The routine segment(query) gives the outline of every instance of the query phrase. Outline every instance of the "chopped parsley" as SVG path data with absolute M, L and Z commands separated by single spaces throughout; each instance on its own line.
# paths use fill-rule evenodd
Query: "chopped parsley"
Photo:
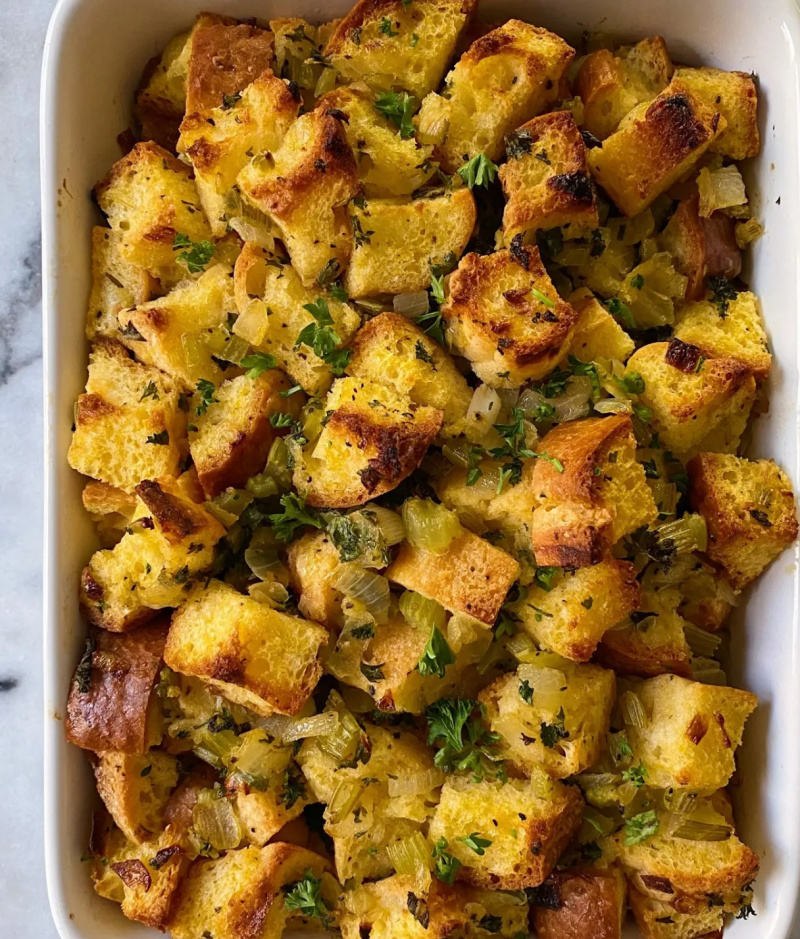
M 625 822 L 624 829 L 626 837 L 625 836 L 624 846 L 632 846 L 640 844 L 648 840 L 658 832 L 659 828 L 659 820 L 655 810 L 651 810 L 639 814 L 629 819 Z
M 294 768 L 290 767 L 285 770 L 283 780 L 283 784 L 279 792 L 279 801 L 289 809 L 293 807 L 297 801 L 306 797 L 306 790 L 303 776 Z
M 563 707 L 558 711 L 556 722 L 552 723 L 541 722 L 540 727 L 540 734 L 542 742 L 547 748 L 554 749 L 557 745 L 559 740 L 566 739 L 569 735 L 564 723 L 565 717 Z
M 534 689 L 526 678 L 519 685 L 519 694 L 523 701 L 531 706 L 533 699 L 533 693 Z
M 275 412 L 270 417 L 270 423 L 273 428 L 283 428 L 291 426 L 294 422 L 294 418 L 291 414 L 284 412 Z
M 455 663 L 455 656 L 440 630 L 434 625 L 430 636 L 417 667 L 421 676 L 435 675 L 440 678 L 444 677 L 447 666 Z
M 365 623 L 365 624 L 354 627 L 350 630 L 350 634 L 357 640 L 367 640 L 373 638 L 375 634 L 375 629 L 373 623 Z
M 232 94 L 223 94 L 222 110 L 228 110 L 234 107 L 241 98 L 242 96 L 241 92 L 237 92 Z
M 483 474 L 478 464 L 485 454 L 483 447 L 479 445 L 472 445 L 469 451 L 466 481 L 466 485 L 470 487 L 476 484 Z
M 354 243 L 356 248 L 363 246 L 365 244 L 370 244 L 371 240 L 370 236 L 375 232 L 372 230 L 363 231 L 360 219 L 352 215 L 350 218 L 353 230 Z
M 385 663 L 377 664 L 377 665 L 361 662 L 359 667 L 361 672 L 368 681 L 372 682 L 384 680 L 385 676 L 383 670 Z
M 169 445 L 169 434 L 167 430 L 163 430 L 163 431 L 150 435 L 146 439 L 146 444 L 161 445 Z
M 525 129 L 520 129 L 509 134 L 506 138 L 506 152 L 509 159 L 518 159 L 524 155 L 531 153 L 532 147 L 532 135 L 530 131 Z
M 608 311 L 620 324 L 629 329 L 633 329 L 637 326 L 631 308 L 617 297 L 612 297 L 606 301 L 606 307 Z
M 281 496 L 280 501 L 284 511 L 282 513 L 270 514 L 267 518 L 273 530 L 278 541 L 288 542 L 293 539 L 298 529 L 304 526 L 312 526 L 319 529 L 324 527 L 321 519 L 314 513 L 306 510 L 304 499 L 295 493 L 291 492 Z
M 258 378 L 262 373 L 276 367 L 277 363 L 275 357 L 268 353 L 256 352 L 244 357 L 239 364 L 247 370 L 245 374 L 247 378 L 254 379 Z
M 640 761 L 638 766 L 629 768 L 622 771 L 622 776 L 623 780 L 631 782 L 637 788 L 641 788 L 645 783 L 645 779 L 647 775 L 647 771 L 643 763 Z
M 391 21 L 388 17 L 383 17 L 379 24 L 379 31 L 384 35 L 390 38 L 399 35 L 398 31 L 393 31 Z
M 326 299 L 318 298 L 316 302 L 304 305 L 303 308 L 310 313 L 316 322 L 310 323 L 301 330 L 295 342 L 295 346 L 306 345 L 312 349 L 316 356 L 328 364 L 333 374 L 338 375 L 342 374 L 352 354 L 352 350 L 336 348 L 341 342 L 341 338 L 333 327 L 333 321 Z
M 552 566 L 538 566 L 535 571 L 534 576 L 535 585 L 548 592 L 553 588 L 553 582 L 562 570 L 560 568 Z
M 711 294 L 711 300 L 716 306 L 719 316 L 724 319 L 728 315 L 729 303 L 737 298 L 738 292 L 732 281 L 722 276 L 712 276 L 706 278 L 706 285 Z
M 428 352 L 421 341 L 417 339 L 415 346 L 415 355 L 416 359 L 420 360 L 432 365 L 434 364 L 432 356 Z
M 200 401 L 195 410 L 196 415 L 199 416 L 205 413 L 209 405 L 213 403 L 219 403 L 218 399 L 214 397 L 215 385 L 211 382 L 201 378 L 196 385 L 197 391 L 200 397 Z
M 90 686 L 93 661 L 93 656 L 95 649 L 95 641 L 93 637 L 89 637 L 86 641 L 86 646 L 75 672 L 74 680 L 78 690 L 82 695 L 88 693 Z
M 139 401 L 141 402 L 150 397 L 151 397 L 155 400 L 159 400 L 159 396 L 156 385 L 154 381 L 149 381 L 144 387 Z
M 287 911 L 296 911 L 307 917 L 319 919 L 326 930 L 334 922 L 331 912 L 321 895 L 321 879 L 316 878 L 311 870 L 307 870 L 302 880 L 298 881 L 289 887 L 285 896 L 285 907 Z
M 432 857 L 434 861 L 434 875 L 441 881 L 446 884 L 451 886 L 454 882 L 459 868 L 462 866 L 460 861 L 448 852 L 449 842 L 443 837 L 437 841 L 432 850 Z
M 406 92 L 398 93 L 390 90 L 379 93 L 375 102 L 375 108 L 398 127 L 401 139 L 410 139 L 414 133 L 412 118 L 416 102 L 416 98 Z
M 645 383 L 643 378 L 638 371 L 626 371 L 622 378 L 614 378 L 616 384 L 624 391 L 629 394 L 642 394 L 645 390 Z
M 429 729 L 428 744 L 438 747 L 433 763 L 447 772 L 470 771 L 474 780 L 481 780 L 487 775 L 504 779 L 505 775 L 504 767 L 497 763 L 496 745 L 499 741 L 498 735 L 489 732 L 478 717 L 473 715 L 478 705 L 472 699 L 439 699 L 427 708 L 425 714 Z
M 186 249 L 177 255 L 176 259 L 185 263 L 190 274 L 202 272 L 213 256 L 214 246 L 212 242 L 205 240 L 194 242 L 186 235 L 181 233 L 176 233 L 173 243 L 173 250 Z
M 496 178 L 498 167 L 483 153 L 479 153 L 458 169 L 458 173 L 468 188 L 472 189 L 476 186 L 488 186 Z
M 644 276 L 640 274 L 637 274 L 632 277 L 631 282 L 631 287 L 637 290 L 641 290 L 645 284 L 645 280 Z
M 481 838 L 477 832 L 474 832 L 469 835 L 464 837 L 457 838 L 479 856 L 485 855 L 485 849 L 492 845 L 492 841 L 484 838 Z

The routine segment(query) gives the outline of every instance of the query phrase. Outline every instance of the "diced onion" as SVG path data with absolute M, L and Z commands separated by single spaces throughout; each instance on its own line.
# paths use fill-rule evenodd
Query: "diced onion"
M 215 733 L 204 729 L 195 736 L 198 742 L 194 748 L 195 755 L 210 765 L 219 770 L 223 768 L 229 763 L 231 754 L 240 744 L 239 739 L 232 730 L 219 731 Z
M 636 797 L 638 793 L 638 788 L 631 780 L 626 780 L 617 788 L 616 797 L 619 803 L 624 806 L 630 805 Z
M 414 628 L 428 634 L 435 628 L 441 631 L 445 628 L 446 612 L 440 604 L 413 591 L 407 590 L 401 596 L 399 602 L 399 609 L 406 621 Z
M 415 292 L 395 295 L 393 299 L 393 308 L 394 312 L 409 318 L 414 319 L 429 312 L 429 296 L 427 291 L 419 291 Z
M 594 403 L 594 410 L 599 413 L 606 414 L 633 413 L 633 407 L 632 403 L 629 399 L 615 398 L 609 398 L 607 399 L 602 399 Z
M 444 506 L 425 499 L 412 498 L 403 503 L 402 516 L 408 543 L 415 547 L 421 548 L 437 555 L 442 555 L 447 551 L 452 541 L 462 534 L 463 529 L 456 513 L 449 510 Z
M 749 220 L 737 222 L 735 226 L 735 238 L 737 247 L 741 250 L 745 250 L 755 241 L 764 235 L 764 229 L 761 223 L 755 218 L 747 219 Z
M 672 833 L 672 837 L 684 840 L 696 841 L 713 842 L 728 840 L 732 833 L 730 826 L 687 819 L 680 824 Z
M 431 849 L 421 831 L 393 843 L 387 845 L 387 853 L 397 875 L 411 877 L 416 890 L 424 892 L 430 881 L 430 868 L 432 861 Z M 392 781 L 390 779 L 390 796 Z
M 442 448 L 442 454 L 451 464 L 465 468 L 469 466 L 470 452 L 472 445 L 470 442 L 463 439 L 456 439 L 444 444 Z
M 396 767 L 393 772 L 397 774 L 396 778 L 388 777 L 388 793 L 390 797 L 413 796 L 427 793 L 443 784 L 444 780 L 444 774 L 440 769 L 433 767 L 416 773 L 402 774 L 402 767 Z
M 625 724 L 639 728 L 643 728 L 647 726 L 649 722 L 648 718 L 641 701 L 639 697 L 635 692 L 627 691 L 620 697 L 620 705 L 622 717 Z
M 719 577 L 716 583 L 718 595 L 724 602 L 732 606 L 736 606 L 738 603 L 738 596 L 728 581 L 724 577 Z
M 492 425 L 500 420 L 502 409 L 501 400 L 496 390 L 482 383 L 474 391 L 466 416 L 467 422 L 473 425 L 479 430 L 487 431 L 492 428 Z
M 203 790 L 199 793 L 192 811 L 192 826 L 199 841 L 209 844 L 214 850 L 223 851 L 237 848 L 242 838 L 242 828 L 230 802 L 224 797 L 219 798 L 210 790 Z
M 441 145 L 446 137 L 449 128 L 451 103 L 447 100 L 439 96 L 429 95 L 425 99 L 419 112 L 416 136 L 420 143 L 424 145 Z
M 505 643 L 507 648 L 516 658 L 520 663 L 533 663 L 537 660 L 538 652 L 536 645 L 530 637 L 522 631 L 518 631 L 515 635 L 507 638 Z
M 483 623 L 466 614 L 456 613 L 451 616 L 447 623 L 446 640 L 452 650 L 457 653 L 465 646 L 473 643 L 480 638 L 488 637 L 491 642 L 491 633 Z
M 699 215 L 705 218 L 710 217 L 714 211 L 731 207 L 744 205 L 747 201 L 745 186 L 739 169 L 734 164 L 715 170 L 710 170 L 706 167 L 702 169 L 698 175 L 697 182 L 699 194 Z
M 261 580 L 266 580 L 268 576 L 274 572 L 285 570 L 276 545 L 274 536 L 273 529 L 267 526 L 262 526 L 254 532 L 249 545 L 244 554 L 244 560 L 254 575 Z
M 267 307 L 263 300 L 252 298 L 240 313 L 232 327 L 235 334 L 254 346 L 260 345 L 264 340 L 267 334 L 269 325 Z
M 692 679 L 703 684 L 722 686 L 727 686 L 727 678 L 719 663 L 714 659 L 700 657 L 696 657 L 691 660 Z
M 275 239 L 268 227 L 242 216 L 228 218 L 228 224 L 241 238 L 244 242 L 254 244 L 270 252 L 274 251 L 275 245 Z
M 384 507 L 372 504 L 365 505 L 364 511 L 373 514 L 382 534 L 384 542 L 389 546 L 398 544 L 404 540 L 406 536 L 405 529 L 402 518 L 398 513 Z
M 390 592 L 389 583 L 386 578 L 365 569 L 354 563 L 343 563 L 338 566 L 328 578 L 329 583 L 347 597 L 362 603 L 372 615 L 378 623 L 386 623 L 388 619 Z
M 694 655 L 707 658 L 713 658 L 716 654 L 722 641 L 719 635 L 707 631 L 687 622 L 684 628 L 684 635 Z
M 335 69 L 331 68 L 323 68 L 314 90 L 314 96 L 318 98 L 331 91 L 335 88 L 337 74 Z
M 267 580 L 256 584 L 253 584 L 248 587 L 248 593 L 251 598 L 274 609 L 281 609 L 286 603 L 289 598 L 289 594 L 287 588 L 282 584 L 274 580 Z

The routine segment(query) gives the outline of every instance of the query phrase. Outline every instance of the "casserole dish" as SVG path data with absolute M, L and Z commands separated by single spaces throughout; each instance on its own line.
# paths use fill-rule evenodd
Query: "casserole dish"
M 63 0 L 56 9 L 46 44 L 43 83 L 42 138 L 46 439 L 45 636 L 45 823 L 47 877 L 54 917 L 62 936 L 84 937 L 143 934 L 142 928 L 122 920 L 113 908 L 93 895 L 81 863 L 92 803 L 86 765 L 76 751 L 66 747 L 61 720 L 69 677 L 84 632 L 76 604 L 77 574 L 95 545 L 90 525 L 78 507 L 79 479 L 64 462 L 72 419 L 72 403 L 80 389 L 86 352 L 79 327 L 88 294 L 88 243 L 95 212 L 87 193 L 118 153 L 115 136 L 129 125 L 128 107 L 142 64 L 203 8 L 191 0 L 175 0 L 166 8 L 155 0 L 126 5 L 116 0 Z M 609 1 L 568 0 L 555 7 L 528 0 L 524 17 L 574 40 L 582 29 L 600 27 L 622 39 L 662 33 L 679 60 L 758 71 L 761 82 L 763 152 L 748 170 L 748 184 L 757 195 L 756 212 L 768 231 L 753 251 L 752 270 L 744 273 L 762 299 L 777 360 L 770 387 L 771 411 L 757 423 L 757 452 L 775 458 L 798 483 L 797 378 L 798 230 L 791 215 L 798 198 L 798 73 L 795 49 L 800 35 L 800 15 L 790 0 L 771 0 L 752 24 L 745 0 L 716 0 L 703 6 L 655 0 L 632 12 Z M 787 939 L 795 914 L 800 865 L 800 761 L 794 745 L 798 735 L 797 627 L 798 583 L 796 565 L 784 556 L 755 587 L 735 622 L 731 681 L 757 692 L 763 703 L 750 727 L 740 761 L 742 802 L 750 809 L 740 817 L 744 837 L 763 857 L 756 893 L 757 920 L 749 924 L 751 937 Z M 345 10 L 340 3 L 273 4 L 258 10 L 243 2 L 219 2 L 214 8 L 234 16 L 300 14 L 311 20 L 327 19 Z M 486 1 L 480 9 L 487 20 L 513 15 L 515 4 Z M 731 936 L 744 935 L 744 924 L 735 923 Z

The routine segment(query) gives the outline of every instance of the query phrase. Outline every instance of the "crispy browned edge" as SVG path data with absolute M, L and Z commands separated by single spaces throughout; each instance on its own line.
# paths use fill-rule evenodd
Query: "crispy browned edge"
M 587 868 L 554 872 L 547 880 L 559 905 L 558 910 L 535 905 L 530 909 L 536 934 L 540 939 L 620 939 L 625 909 L 624 905 L 626 885 L 624 877 L 613 869 L 603 870 Z

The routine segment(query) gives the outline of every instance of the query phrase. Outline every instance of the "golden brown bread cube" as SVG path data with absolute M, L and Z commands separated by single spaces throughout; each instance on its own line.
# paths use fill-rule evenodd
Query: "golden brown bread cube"
M 348 375 L 391 384 L 401 393 L 407 395 L 416 405 L 433 407 L 443 412 L 442 434 L 455 437 L 462 432 L 472 393 L 465 379 L 456 367 L 451 357 L 443 348 L 403 315 L 386 312 L 368 320 L 355 336 L 351 346 L 353 353 L 347 367 Z
M 705 518 L 708 529 L 708 556 L 722 567 L 728 580 L 735 589 L 740 589 L 758 576 L 766 566 L 797 538 L 798 530 L 797 510 L 790 480 L 774 462 L 765 460 L 753 461 L 731 455 L 712 453 L 700 453 L 688 463 L 691 505 Z
M 75 412 L 75 427 L 68 455 L 69 464 L 77 471 L 130 493 L 141 480 L 178 475 L 180 461 L 185 448 L 186 414 L 180 409 L 179 390 L 168 376 L 154 368 L 135 361 L 120 342 L 110 339 L 99 339 L 92 348 L 86 390 L 77 400 Z
M 463 533 L 454 539 L 443 554 L 435 554 L 423 548 L 404 543 L 394 561 L 385 573 L 390 580 L 436 601 L 452 613 L 464 613 L 489 626 L 493 624 L 509 590 L 519 574 L 519 565 L 510 555 L 464 528 Z
M 406 396 L 398 393 L 393 387 L 368 380 L 346 377 L 335 382 L 325 402 L 325 411 L 331 413 L 320 435 L 297 454 L 294 475 L 294 485 L 312 506 L 345 507 L 361 504 L 394 488 L 418 467 L 442 425 L 442 412 L 432 407 L 418 407 Z
M 673 675 L 661 675 L 631 685 L 644 709 L 646 721 L 644 726 L 627 725 L 627 733 L 635 760 L 646 766 L 648 784 L 664 789 L 681 787 L 709 791 L 724 788 L 735 769 L 734 754 L 741 742 L 745 722 L 758 704 L 755 694 L 734 688 L 704 684 Z
M 360 190 L 357 168 L 341 120 L 328 109 L 318 108 L 294 121 L 276 151 L 246 165 L 238 175 L 238 185 L 246 201 L 269 217 L 284 244 L 303 283 L 309 286 L 329 263 L 337 261 L 343 269 L 347 264 L 351 249 L 351 236 L 346 205 Z
M 532 379 L 542 379 L 565 356 L 577 315 L 571 306 L 560 298 L 547 273 L 536 246 L 523 246 L 516 240 L 510 249 L 483 256 L 471 253 L 464 257 L 449 282 L 448 296 L 442 308 L 450 339 L 456 350 L 470 360 L 474 370 L 481 380 L 492 387 L 515 388 Z
M 629 904 L 637 925 L 644 939 L 694 939 L 701 936 L 710 939 L 721 939 L 725 922 L 726 905 L 718 905 L 703 899 L 680 896 L 670 902 L 649 897 L 630 885 L 628 896 Z
M 359 0 L 346 16 L 339 21 L 329 38 L 324 51 L 339 74 L 347 81 L 365 79 L 377 73 L 386 76 L 389 86 L 403 88 L 420 99 L 437 88 L 452 57 L 459 37 L 476 6 L 476 0 L 415 0 L 415 4 L 401 7 L 393 0 Z M 382 26 L 384 19 L 389 21 L 389 29 Z
M 444 106 L 438 96 L 430 96 L 423 103 L 419 121 L 423 123 L 427 109 L 444 107 L 448 118 L 448 132 L 438 151 L 446 171 L 452 173 L 480 152 L 497 162 L 503 153 L 505 135 L 559 100 L 561 80 L 576 52 L 560 37 L 545 29 L 514 19 L 476 39 L 445 79 Z
M 558 227 L 563 228 L 565 238 L 577 238 L 598 227 L 599 223 L 594 187 L 587 171 L 586 148 L 579 129 L 568 111 L 556 111 L 533 118 L 506 137 L 507 160 L 498 170 L 507 202 L 503 216 L 503 233 L 507 244 L 517 235 Z
M 553 890 L 554 903 L 548 906 L 532 904 L 532 920 L 538 939 L 621 939 L 626 909 L 627 884 L 624 876 L 618 868 L 612 866 L 606 869 L 594 868 L 558 871 L 553 873 L 547 883 Z
M 224 382 L 213 391 L 212 400 L 201 414 L 192 414 L 189 438 L 190 451 L 204 492 L 209 499 L 228 488 L 241 488 L 251 476 L 264 470 L 271 445 L 277 436 L 286 432 L 272 426 L 271 419 L 282 413 L 296 420 L 299 416 L 303 401 L 296 394 L 284 399 L 279 392 L 289 390 L 291 384 L 284 374 L 275 368 L 252 379 L 242 375 Z
M 630 217 L 642 211 L 686 173 L 711 145 L 717 134 L 725 129 L 725 120 L 718 110 L 708 106 L 680 81 L 674 80 L 641 114 L 637 108 L 616 132 L 598 147 L 588 151 L 588 162 L 593 176 L 624 214 Z
M 373 199 L 359 205 L 353 203 L 350 208 L 350 220 L 354 238 L 352 255 L 344 283 L 351 297 L 359 298 L 386 293 L 397 294 L 424 290 L 431 286 L 431 269 L 462 254 L 472 234 L 477 215 L 474 198 L 468 188 L 459 188 L 439 196 L 402 203 L 395 200 Z
M 176 939 L 200 939 L 205 931 L 218 939 L 280 939 L 291 913 L 285 899 L 290 889 L 308 874 L 323 880 L 323 904 L 332 912 L 338 887 L 331 874 L 331 866 L 323 857 L 295 844 L 276 842 L 261 848 L 252 846 L 229 852 L 217 859 L 199 859 L 192 865 L 168 924 L 170 934 Z
M 157 610 L 181 605 L 194 580 L 212 564 L 215 544 L 226 534 L 224 527 L 201 507 L 179 493 L 174 482 L 144 480 L 134 489 L 140 501 L 131 529 L 112 550 L 102 550 L 95 553 L 82 573 L 80 589 L 81 609 L 89 621 L 108 630 L 122 632 L 136 627 L 154 616 Z
M 110 750 L 99 754 L 94 765 L 94 771 L 98 791 L 113 819 L 129 841 L 138 844 L 150 840 L 165 828 L 164 810 L 172 791 L 177 786 L 179 775 L 178 763 L 174 756 L 155 750 L 142 754 L 127 754 L 123 752 Z
M 226 199 L 242 169 L 252 160 L 262 159 L 264 154 L 277 150 L 301 108 L 301 98 L 287 84 L 267 68 L 238 95 L 216 103 L 199 112 L 189 112 L 182 122 L 178 150 L 188 156 L 194 169 L 197 188 L 212 231 L 219 238 L 227 231 L 227 217 L 236 218 L 242 210 L 227 204 Z
M 590 659 L 598 643 L 608 630 L 638 606 L 640 593 L 634 566 L 628 562 L 607 558 L 593 565 L 566 572 L 549 590 L 536 586 L 529 586 L 525 597 L 510 607 L 511 612 L 519 618 L 521 627 L 540 645 L 570 660 L 584 662 Z
M 636 442 L 630 419 L 626 414 L 606 418 L 589 418 L 558 425 L 540 440 L 539 451 L 558 461 L 559 465 L 543 459 L 536 460 L 532 486 L 540 501 L 533 514 L 532 542 L 538 565 L 581 567 L 597 563 L 621 537 L 655 520 L 657 512 L 643 467 L 635 461 Z
M 187 391 L 194 391 L 198 381 L 205 380 L 218 385 L 224 373 L 212 357 L 224 355 L 232 336 L 227 328 L 228 316 L 235 311 L 232 271 L 225 264 L 215 264 L 196 280 L 178 285 L 165 296 L 120 314 L 121 337 L 140 360 L 157 367 L 171 376 Z
M 95 188 L 95 196 L 112 229 L 122 235 L 122 253 L 126 260 L 158 276 L 163 269 L 171 270 L 176 266 L 175 237 L 180 234 L 195 242 L 206 241 L 211 235 L 189 168 L 154 142 L 136 143 L 130 152 L 113 166 L 107 175 Z
M 91 480 L 84 487 L 82 494 L 83 505 L 95 524 L 101 546 L 105 548 L 110 548 L 117 544 L 132 521 L 137 505 L 137 500 L 135 496 L 104 483 Z
M 141 126 L 141 139 L 154 142 L 168 150 L 175 150 L 178 141 L 180 124 L 185 112 L 186 82 L 188 66 L 190 32 L 186 31 L 174 36 L 159 55 L 150 60 L 145 68 L 136 98 L 134 113 Z
M 758 104 L 756 84 L 753 74 L 739 71 L 725 71 L 709 67 L 694 68 L 679 68 L 675 75 L 690 91 L 709 106 L 717 109 L 725 119 L 727 126 L 712 144 L 711 151 L 736 160 L 757 156 L 760 149 L 757 110 Z
M 71 683 L 67 702 L 66 729 L 67 739 L 73 744 L 95 752 L 114 751 L 131 754 L 141 754 L 160 739 L 160 703 L 153 692 L 160 672 L 167 631 L 166 621 L 145 625 L 129 635 L 118 635 L 102 630 L 93 632 Z
M 156 283 L 146 270 L 126 260 L 122 250 L 124 235 L 108 228 L 96 226 L 92 230 L 92 284 L 86 323 L 86 336 L 91 341 L 100 337 L 119 339 L 118 313 L 124 309 L 140 305 L 150 299 Z
M 616 695 L 616 684 L 613 672 L 594 665 L 575 664 L 547 653 L 540 653 L 531 661 L 519 665 L 515 672 L 497 679 L 480 693 L 478 700 L 486 709 L 486 719 L 492 731 L 500 735 L 503 753 L 520 773 L 525 774 L 533 767 L 542 767 L 553 778 L 562 779 L 579 773 L 594 765 L 604 752 L 611 711 Z
M 622 47 L 615 53 L 608 49 L 598 49 L 585 56 L 575 81 L 575 92 L 583 102 L 584 114 L 583 128 L 602 141 L 616 131 L 623 118 L 637 105 L 650 101 L 666 87 L 673 74 L 673 66 L 663 38 L 656 36 L 644 39 L 632 46 Z
M 685 296 L 687 300 L 696 300 L 705 297 L 706 278 L 723 276 L 729 279 L 737 278 L 741 271 L 741 253 L 736 243 L 734 219 L 719 211 L 713 212 L 709 218 L 699 216 L 699 194 L 695 192 L 681 201 L 660 236 L 661 246 L 672 255 L 676 268 L 687 277 Z
M 733 299 L 728 302 L 722 314 L 717 304 L 709 300 L 702 300 L 682 306 L 676 313 L 674 337 L 684 342 L 699 347 L 707 357 L 729 358 L 736 360 L 751 370 L 759 382 L 768 376 L 772 362 L 758 298 L 750 291 L 742 291 Z
M 272 840 L 283 840 L 282 829 L 294 820 L 299 819 L 308 801 L 305 787 L 296 767 L 292 765 L 274 780 L 268 776 L 269 785 L 265 788 L 261 780 L 257 780 L 258 786 L 254 786 L 247 778 L 235 773 L 229 774 L 225 782 L 226 793 L 233 796 L 235 811 L 243 830 L 246 841 L 260 847 Z M 286 780 L 291 780 L 294 787 L 290 792 L 286 785 Z M 265 740 L 263 732 L 255 731 L 260 739 Z
M 534 769 L 530 779 L 509 778 L 505 784 L 485 779 L 478 783 L 469 777 L 451 776 L 446 779 L 429 831 L 429 838 L 433 843 L 444 837 L 449 845 L 448 851 L 461 862 L 457 878 L 475 886 L 505 890 L 516 890 L 541 884 L 549 874 L 561 853 L 579 826 L 583 801 L 577 788 L 549 779 L 543 770 Z M 472 834 L 491 843 L 480 855 L 461 840 Z
M 205 589 L 200 589 L 174 614 L 164 655 L 166 664 L 179 673 L 202 678 L 230 699 L 262 714 L 280 713 L 295 714 L 303 707 L 322 673 L 318 657 L 319 647 L 327 642 L 327 632 L 317 624 L 284 614 L 237 592 L 233 587 L 213 579 Z
M 570 296 L 569 301 L 579 316 L 570 341 L 570 350 L 581 362 L 593 362 L 603 359 L 616 359 L 625 363 L 635 348 L 635 342 L 599 301 L 588 291 L 578 291 L 576 295 Z
M 341 606 L 342 596 L 327 580 L 340 563 L 339 554 L 330 536 L 324 531 L 313 531 L 304 535 L 289 545 L 287 563 L 290 574 L 290 584 L 298 596 L 298 608 L 302 615 L 325 626 L 330 630 L 338 631 L 345 619 Z
M 706 358 L 698 347 L 673 338 L 668 342 L 651 343 L 638 349 L 629 359 L 627 365 L 630 370 L 639 372 L 646 385 L 639 399 L 652 413 L 651 427 L 658 433 L 662 446 L 687 459 L 699 451 L 735 452 L 745 427 L 756 395 L 756 381 L 749 368 L 733 358 Z

